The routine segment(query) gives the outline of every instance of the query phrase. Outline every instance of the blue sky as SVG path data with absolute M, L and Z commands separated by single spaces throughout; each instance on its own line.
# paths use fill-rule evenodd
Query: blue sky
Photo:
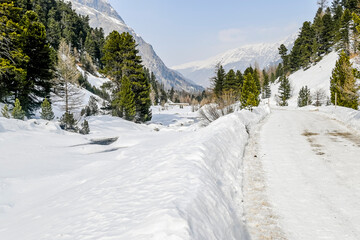
M 168 66 L 176 65 L 196 60 L 201 60 L 240 46 L 247 44 L 265 42 L 274 42 L 280 40 L 297 31 L 304 21 L 312 21 L 317 9 L 317 0 L 200 0 L 108 0 L 118 12 L 125 22 L 154 47 L 157 53 Z

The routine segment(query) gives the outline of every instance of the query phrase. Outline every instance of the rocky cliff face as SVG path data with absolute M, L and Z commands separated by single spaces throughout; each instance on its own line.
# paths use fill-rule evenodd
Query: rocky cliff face
M 168 90 L 172 87 L 177 90 L 184 90 L 189 92 L 200 91 L 204 88 L 186 79 L 183 75 L 176 71 L 169 69 L 157 55 L 150 44 L 146 42 L 131 28 L 127 25 L 113 7 L 109 3 L 107 0 L 70 0 L 76 12 L 82 15 L 88 15 L 90 19 L 90 25 L 93 27 L 102 27 L 106 35 L 115 30 L 121 32 L 128 32 L 133 35 L 138 45 L 139 52 L 143 60 L 143 64 L 153 72 L 156 76 L 157 80 L 163 84 Z

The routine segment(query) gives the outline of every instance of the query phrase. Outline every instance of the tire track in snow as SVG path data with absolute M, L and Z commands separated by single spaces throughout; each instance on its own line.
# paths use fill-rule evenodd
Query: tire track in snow
M 243 162 L 243 185 L 244 207 L 245 218 L 250 235 L 254 240 L 258 239 L 265 240 L 286 240 L 287 238 L 279 224 L 279 217 L 274 212 L 271 205 L 268 200 L 266 193 L 266 186 L 264 172 L 261 158 L 258 154 L 258 146 L 259 132 L 261 129 L 264 122 L 269 118 L 267 117 L 251 131 L 249 141 L 245 151 Z

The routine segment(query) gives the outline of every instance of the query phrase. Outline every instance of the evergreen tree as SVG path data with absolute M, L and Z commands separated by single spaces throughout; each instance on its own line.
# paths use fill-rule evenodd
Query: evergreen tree
M 212 78 L 212 80 L 213 90 L 216 97 L 219 98 L 222 96 L 223 92 L 224 84 L 226 73 L 223 67 L 219 62 L 216 67 L 216 68 L 215 72 L 216 76 Z
M 334 42 L 333 40 L 334 36 L 334 22 L 333 22 L 330 9 L 328 8 L 325 13 L 326 14 L 322 17 L 323 25 L 323 26 L 321 34 L 320 50 L 320 54 L 326 54 L 330 52 L 330 49 Z
M 90 115 L 97 115 L 99 112 L 99 110 L 96 98 L 94 96 L 90 96 L 89 102 L 88 103 L 88 107 L 90 111 Z
M 241 92 L 241 89 L 243 85 L 244 79 L 243 75 L 240 70 L 237 70 L 236 73 L 236 79 L 238 92 Z
M 264 69 L 263 74 L 264 79 L 263 84 L 263 98 L 269 98 L 271 97 L 271 93 L 270 82 L 269 76 Z
M 289 56 L 287 54 L 288 50 L 285 46 L 284 44 L 281 44 L 278 50 L 279 50 L 279 55 L 281 56 L 283 63 L 284 72 L 286 73 L 289 69 Z
M 298 101 L 298 107 L 303 107 L 311 104 L 311 97 L 310 90 L 306 85 L 304 88 L 303 86 L 299 92 Z
M 244 77 L 244 81 L 242 89 L 240 98 L 241 106 L 244 108 L 248 108 L 252 111 L 252 107 L 258 106 L 260 102 L 259 95 L 260 94 L 257 87 L 255 80 L 252 74 L 250 73 L 249 73 Z
M 338 34 L 339 43 L 339 47 L 344 50 L 347 54 L 350 54 L 350 23 L 352 19 L 352 17 L 351 13 L 349 9 L 345 9 L 341 18 L 341 22 L 340 26 L 341 26 L 340 30 Z
M 234 70 L 232 68 L 225 76 L 223 87 L 223 91 L 228 92 L 236 92 L 238 86 L 236 74 Z
M 117 97 L 115 99 L 112 104 L 113 106 L 113 115 L 118 116 L 130 121 L 134 120 L 136 114 L 135 95 L 131 88 L 131 84 L 129 79 L 125 76 L 122 80 L 122 84 L 120 92 L 117 93 Z
M 41 118 L 49 121 L 53 120 L 55 116 L 50 103 L 47 99 L 46 97 L 41 105 L 41 110 L 40 115 L 41 113 Z
M 141 58 L 138 54 L 138 50 L 136 48 L 136 43 L 133 37 L 128 33 L 120 34 L 114 30 L 107 38 L 103 51 L 104 53 L 103 61 L 105 65 L 104 72 L 110 76 L 115 83 L 116 87 L 114 91 L 114 101 L 119 102 L 120 99 L 116 98 L 122 94 L 118 94 L 122 89 L 122 78 L 127 77 L 130 82 L 131 90 L 133 92 L 134 96 L 136 112 L 135 117 L 135 121 L 142 122 L 150 120 L 152 116 L 150 108 L 151 104 L 150 95 L 150 82 L 145 76 L 142 64 Z
M 83 120 L 85 121 L 81 124 L 82 127 L 79 132 L 80 132 L 80 134 L 86 135 L 90 133 L 90 130 L 89 125 L 87 120 Z
M 337 105 L 355 109 L 358 110 L 359 101 L 359 97 L 357 93 L 358 87 L 356 84 L 356 73 L 351 64 L 349 58 L 345 52 L 343 51 L 340 56 L 336 64 L 331 76 L 330 83 L 331 101 L 334 105 L 336 101 Z
M 17 100 L 16 98 L 14 107 L 12 111 L 12 115 L 14 119 L 24 120 L 25 114 L 25 113 L 22 109 L 22 107 L 18 98 Z
M 38 21 L 38 17 L 36 13 L 32 11 L 27 11 L 22 19 L 24 28 L 22 35 L 24 40 L 23 51 L 29 58 L 29 60 L 25 66 L 27 72 L 25 81 L 19 94 L 19 98 L 28 116 L 30 115 L 35 108 L 39 107 L 42 102 L 37 99 L 46 97 L 50 95 L 51 81 L 50 81 L 53 77 L 53 62 L 51 58 L 51 52 L 50 47 L 47 43 L 45 26 L 40 22 Z
M 77 132 L 76 123 L 76 122 L 72 113 L 66 111 L 60 119 L 60 127 L 64 130 L 68 131 Z
M 10 117 L 8 106 L 9 105 L 5 104 L 1 111 L 3 117 L 7 118 L 11 118 Z
M 279 95 L 278 96 L 278 104 L 281 106 L 286 106 L 288 105 L 287 100 L 290 99 L 291 95 L 291 86 L 288 78 L 283 76 L 284 77 L 280 77 L 280 83 L 278 91 Z

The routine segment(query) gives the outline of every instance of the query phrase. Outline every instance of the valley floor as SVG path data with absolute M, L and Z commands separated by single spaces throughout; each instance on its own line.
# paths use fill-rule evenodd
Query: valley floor
M 255 131 L 249 144 L 244 162 L 245 167 L 244 172 L 245 176 L 244 183 L 245 210 L 250 232 L 254 239 L 343 239 L 352 240 L 359 239 L 360 233 L 360 138 L 359 132 L 347 127 L 342 123 L 327 115 L 314 111 L 288 110 L 275 110 Z

